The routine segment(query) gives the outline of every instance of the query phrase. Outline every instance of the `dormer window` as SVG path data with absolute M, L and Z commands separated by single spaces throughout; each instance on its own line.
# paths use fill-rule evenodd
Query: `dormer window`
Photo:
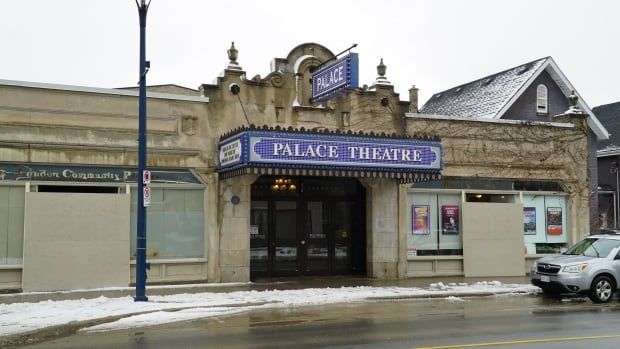
M 538 115 L 547 115 L 548 113 L 548 91 L 547 87 L 543 84 L 539 84 L 537 88 L 537 92 L 536 111 Z

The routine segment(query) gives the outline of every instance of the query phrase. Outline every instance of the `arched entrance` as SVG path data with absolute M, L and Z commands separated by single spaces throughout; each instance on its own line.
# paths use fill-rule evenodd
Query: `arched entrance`
M 262 176 L 252 185 L 250 231 L 250 264 L 251 278 L 277 276 L 338 275 L 365 274 L 366 263 L 365 190 L 357 179 L 347 178 Z

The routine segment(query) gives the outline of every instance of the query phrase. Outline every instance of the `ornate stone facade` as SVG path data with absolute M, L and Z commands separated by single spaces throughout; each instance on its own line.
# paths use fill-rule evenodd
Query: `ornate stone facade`
M 570 242 L 575 242 L 588 232 L 588 140 L 583 118 L 569 118 L 560 123 L 546 123 L 511 121 L 483 121 L 417 114 L 417 100 L 403 102 L 385 77 L 384 69 L 379 75 L 384 83 L 361 87 L 349 94 L 331 100 L 322 105 L 312 105 L 309 100 L 311 70 L 334 57 L 333 53 L 321 45 L 310 43 L 295 47 L 285 58 L 274 58 L 269 75 L 249 79 L 241 68 L 244 52 L 235 51 L 230 64 L 213 84 L 203 84 L 196 90 L 174 87 L 155 87 L 149 91 L 147 135 L 148 167 L 190 170 L 202 179 L 204 187 L 204 258 L 156 263 L 148 281 L 247 281 L 250 277 L 249 225 L 251 186 L 258 176 L 248 175 L 220 181 L 217 174 L 217 145 L 220 135 L 238 127 L 250 124 L 322 130 L 359 131 L 382 135 L 408 135 L 422 138 L 439 137 L 444 147 L 444 177 L 507 179 L 533 179 L 559 182 L 569 195 Z M 129 90 L 116 90 L 0 81 L 0 162 L 8 163 L 77 164 L 87 166 L 137 166 L 137 92 Z M 366 235 L 366 274 L 372 277 L 404 277 L 409 276 L 406 246 L 406 186 L 388 178 L 359 180 L 367 190 Z M 21 266 L 0 270 L 0 283 L 10 288 L 20 284 Z M 240 198 L 240 204 L 231 203 L 232 195 Z M 417 88 L 410 93 L 417 98 Z

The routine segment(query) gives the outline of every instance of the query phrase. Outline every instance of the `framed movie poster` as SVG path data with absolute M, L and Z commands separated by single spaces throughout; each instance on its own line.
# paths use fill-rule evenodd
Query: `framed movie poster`
M 524 207 L 523 218 L 524 216 L 524 234 L 529 235 L 535 235 L 536 233 L 536 208 L 534 207 Z
M 425 235 L 430 234 L 429 209 L 429 205 L 413 205 L 412 209 L 413 221 L 412 225 L 413 225 L 412 230 L 414 235 Z
M 547 207 L 547 234 L 552 235 L 562 235 L 562 207 Z
M 455 235 L 459 233 L 459 205 L 443 205 L 441 208 L 441 222 L 442 234 L 448 234 Z

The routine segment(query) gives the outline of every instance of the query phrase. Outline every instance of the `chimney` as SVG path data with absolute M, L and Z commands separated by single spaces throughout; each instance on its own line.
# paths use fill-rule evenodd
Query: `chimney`
M 418 113 L 418 93 L 419 89 L 414 86 L 416 85 L 413 85 L 409 90 L 409 102 L 410 100 L 409 108 L 409 112 L 412 113 Z

